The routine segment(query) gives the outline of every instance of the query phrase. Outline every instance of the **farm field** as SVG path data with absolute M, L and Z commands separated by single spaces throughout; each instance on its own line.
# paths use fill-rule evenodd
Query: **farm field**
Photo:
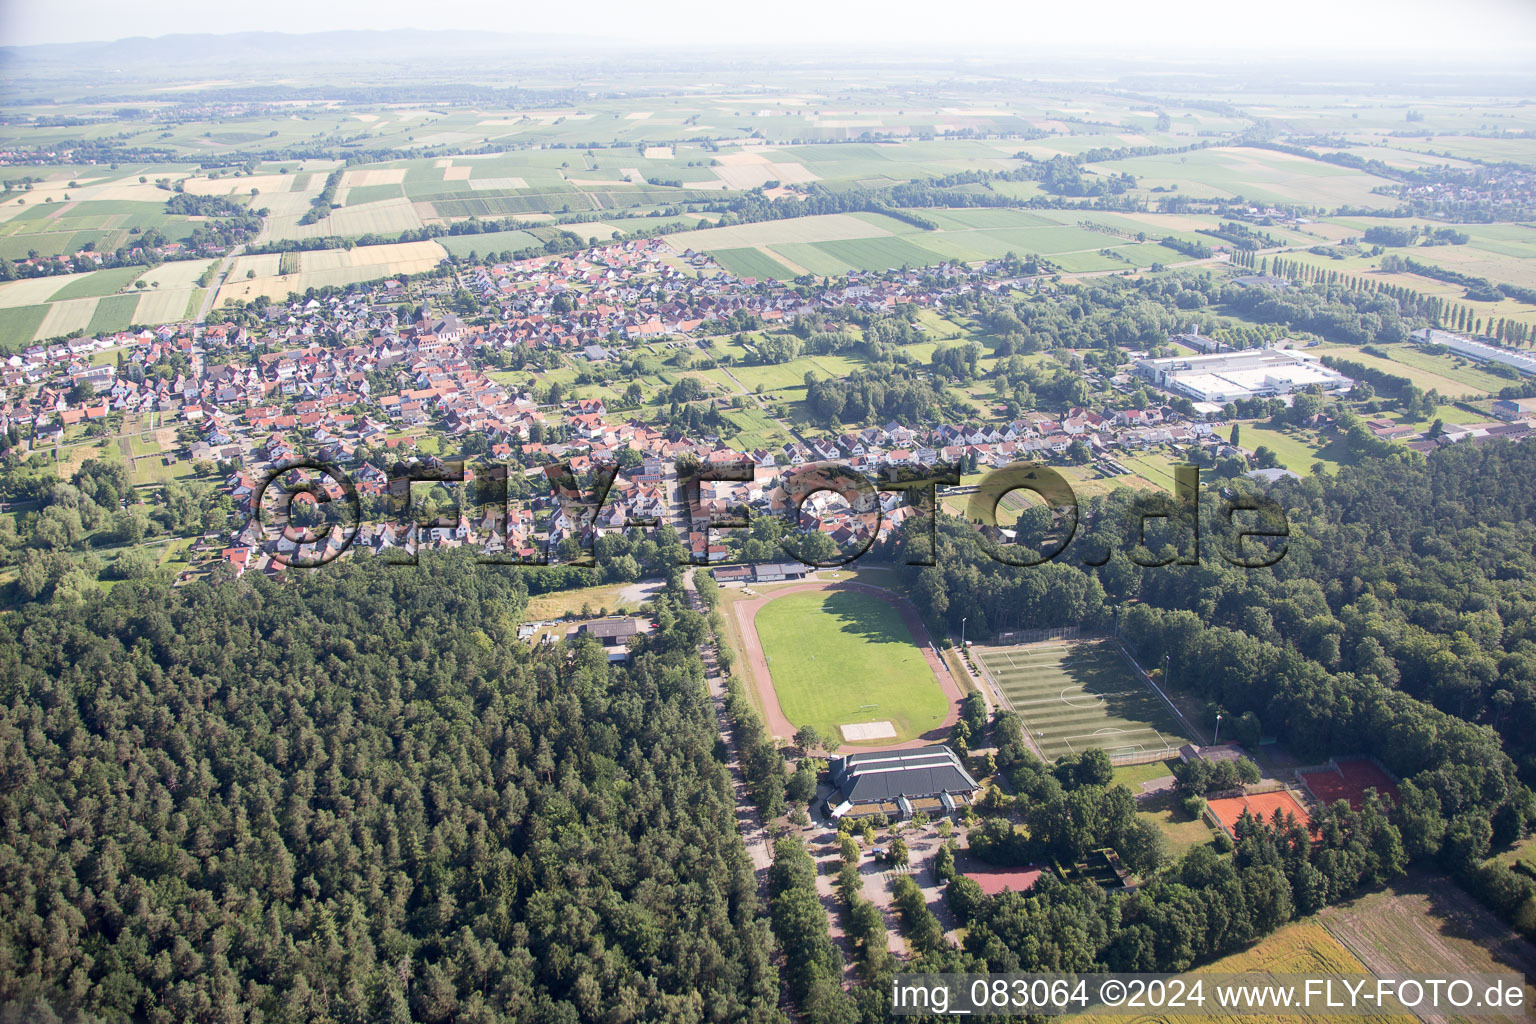
M 1194 240 L 1200 236 L 1171 228 L 1160 233 L 1156 225 L 1125 221 L 1121 230 L 1147 232 L 1147 243 L 1078 226 L 1075 212 L 1040 213 L 1002 208 L 923 209 L 912 212 L 939 225 L 931 232 L 878 213 L 836 214 L 705 229 L 667 236 L 672 246 L 709 252 L 730 272 L 746 276 L 784 276 L 786 270 L 832 276 L 855 270 L 877 270 L 903 266 L 927 266 L 951 260 L 971 262 L 1033 252 L 1051 259 L 1068 272 L 1120 270 L 1189 261 L 1187 257 L 1152 240 L 1168 232 Z M 1106 216 L 1094 214 L 1094 222 L 1106 222 Z
M 1324 909 L 1316 917 L 1326 931 L 1376 975 L 1408 975 L 1422 971 L 1428 963 L 1444 974 L 1517 972 L 1526 975 L 1526 1005 L 1536 998 L 1536 947 L 1506 926 L 1450 879 L 1430 870 L 1416 868 L 1379 891 L 1368 893 L 1344 904 Z
M 1137 674 L 1114 641 L 1094 640 L 976 648 L 975 657 L 1024 721 L 1028 733 L 1049 760 L 1098 746 L 1112 755 L 1172 750 L 1189 741 L 1163 701 Z
M 445 236 L 437 240 L 449 254 L 461 258 L 472 252 L 482 255 L 492 252 L 516 251 L 540 245 L 541 239 L 527 231 L 507 231 Z
M 272 299 L 282 299 L 292 292 L 301 293 L 312 287 L 337 286 L 385 278 L 394 274 L 416 273 L 433 268 L 447 255 L 436 240 L 305 252 L 299 254 L 299 273 L 280 275 L 281 261 L 277 254 L 238 258 L 229 277 L 219 291 L 216 303 L 222 305 L 232 300 L 249 301 L 262 294 Z M 244 276 L 251 270 L 257 271 L 254 279 Z
M 1232 198 L 1241 195 L 1249 200 L 1282 203 L 1303 203 L 1336 207 L 1348 205 L 1371 208 L 1399 205 L 1394 199 L 1373 193 L 1372 188 L 1391 183 L 1387 180 L 1361 171 L 1277 151 L 1235 146 L 1205 149 L 1188 153 L 1137 157 L 1090 166 L 1103 173 L 1127 172 L 1137 176 L 1142 189 L 1178 186 L 1181 192 L 1207 197 Z
M 1277 974 L 1369 974 L 1357 956 L 1336 939 L 1315 917 L 1290 923 L 1272 933 L 1250 948 L 1195 969 L 1193 975 L 1262 972 Z M 1336 1013 L 1283 1015 L 1266 1013 L 1261 1017 L 1239 1013 L 1210 1012 L 1198 1019 L 1216 1024 L 1248 1024 L 1255 1020 L 1282 1024 L 1419 1024 L 1419 1018 L 1411 1014 L 1378 1011 L 1370 1014 L 1343 1016 Z M 1150 1014 L 1142 1016 L 1090 1012 L 1060 1018 L 1071 1024 L 1161 1024 L 1182 1018 Z M 1418 974 L 1423 972 L 1423 962 L 1416 966 Z
M 790 722 L 797 726 L 812 725 L 825 737 L 840 738 L 839 725 L 888 720 L 897 732 L 890 742 L 908 741 L 941 724 L 948 710 L 948 700 L 896 609 L 881 599 L 852 590 L 785 594 L 765 604 L 756 615 L 755 623 L 780 706 Z

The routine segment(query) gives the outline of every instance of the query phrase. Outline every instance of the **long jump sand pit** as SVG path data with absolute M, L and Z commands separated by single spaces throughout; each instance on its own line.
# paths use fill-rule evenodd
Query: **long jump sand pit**
M 845 742 L 866 742 L 889 738 L 895 739 L 898 735 L 891 722 L 886 721 L 846 724 L 838 726 Z

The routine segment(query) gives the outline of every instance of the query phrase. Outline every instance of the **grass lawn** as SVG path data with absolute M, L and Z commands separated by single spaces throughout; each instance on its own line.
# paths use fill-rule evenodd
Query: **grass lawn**
M 1389 350 L 1395 362 L 1444 376 L 1479 394 L 1497 394 L 1500 390 L 1518 382 L 1484 371 L 1475 361 L 1450 354 L 1436 355 L 1411 346 L 1399 345 Z
M 1142 783 L 1171 775 L 1176 761 L 1172 759 L 1141 764 L 1120 766 L 1115 768 L 1112 783 L 1124 785 L 1134 793 L 1139 792 Z
M 1362 364 L 1409 380 L 1424 391 L 1434 389 L 1447 398 L 1494 394 L 1513 383 L 1482 370 L 1472 361 L 1448 355 L 1433 355 L 1410 345 L 1402 344 L 1390 347 L 1391 359 L 1384 359 L 1352 346 L 1321 346 L 1315 351 Z
M 756 616 L 756 625 L 782 711 L 795 726 L 811 725 L 835 742 L 841 742 L 840 724 L 889 720 L 897 733 L 894 741 L 909 740 L 941 725 L 949 707 L 943 692 L 895 608 L 874 596 L 853 592 L 794 593 L 765 604 Z
M 530 596 L 524 618 L 528 621 L 558 619 L 568 614 L 579 615 L 584 608 L 595 614 L 599 609 L 605 608 L 611 613 L 618 611 L 623 604 L 619 595 L 630 584 L 615 584 L 574 590 L 565 590 Z M 638 609 L 639 603 L 634 603 L 633 607 Z
M 1210 841 L 1214 837 L 1214 833 L 1201 817 L 1191 818 L 1182 807 L 1182 799 L 1177 793 L 1169 792 L 1138 802 L 1137 817 L 1148 820 L 1159 829 L 1167 842 L 1170 855 L 1176 858 L 1182 856 L 1194 847 Z M 1167 771 L 1166 765 L 1160 762 L 1154 766 Z
M 1345 461 L 1342 442 L 1334 441 L 1320 445 L 1314 437 L 1293 431 L 1284 431 L 1245 422 L 1240 429 L 1240 444 L 1251 451 L 1263 446 L 1274 452 L 1282 466 L 1303 476 L 1309 475 L 1313 462 L 1322 462 L 1335 472 Z

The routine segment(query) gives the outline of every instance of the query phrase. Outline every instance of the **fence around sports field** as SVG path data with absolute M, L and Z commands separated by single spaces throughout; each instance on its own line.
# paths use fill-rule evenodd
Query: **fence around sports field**
M 1043 638 L 1031 644 L 974 648 L 973 657 L 994 688 L 1020 716 L 1031 739 L 1045 758 L 1052 759 L 1096 747 L 1106 750 L 1115 764 L 1146 763 L 1175 755 L 1190 739 L 1171 703 L 1162 695 L 1112 636 L 1082 637 L 1080 633 L 1052 636 L 1065 630 L 1030 631 Z

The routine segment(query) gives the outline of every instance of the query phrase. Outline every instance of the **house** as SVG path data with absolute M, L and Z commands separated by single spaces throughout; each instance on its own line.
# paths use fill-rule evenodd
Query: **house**
M 1536 398 L 1525 398 L 1521 399 L 1500 399 L 1493 402 L 1492 409 L 1493 414 L 1501 419 L 1510 420 L 1516 420 L 1536 417 Z
M 639 621 L 632 618 L 598 620 L 581 624 L 576 630 L 578 634 L 590 635 L 598 639 L 606 650 L 610 662 L 628 661 L 627 641 L 640 633 Z
M 932 745 L 913 749 L 867 751 L 830 759 L 828 765 L 834 789 L 826 804 L 827 813 L 834 819 L 870 816 L 881 813 L 906 819 L 920 810 L 932 815 L 953 813 L 973 800 L 982 788 L 947 745 Z

